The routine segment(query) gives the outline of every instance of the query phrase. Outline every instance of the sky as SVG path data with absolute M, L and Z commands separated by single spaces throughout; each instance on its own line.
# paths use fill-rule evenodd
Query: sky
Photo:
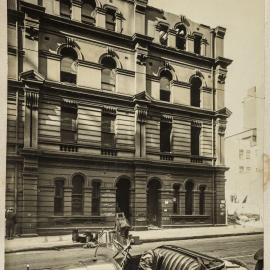
M 264 0 L 149 0 L 149 5 L 171 12 L 175 14 L 184 15 L 188 18 L 196 22 L 208 25 L 212 27 L 222 26 L 227 29 L 225 37 L 224 50 L 224 57 L 232 59 L 233 63 L 228 67 L 228 71 L 225 88 L 225 106 L 233 112 L 232 116 L 228 120 L 228 124 L 226 134 L 228 136 L 242 131 L 242 112 L 242 100 L 246 93 L 247 89 L 256 86 L 259 93 L 259 98 L 263 98 L 264 80 Z

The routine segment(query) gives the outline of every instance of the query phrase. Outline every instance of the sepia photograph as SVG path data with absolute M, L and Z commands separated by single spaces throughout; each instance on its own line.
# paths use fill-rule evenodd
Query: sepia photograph
M 263 0 L 85 0 L 7 0 L 1 11 L 6 22 L 2 24 L 1 49 L 3 60 L 1 79 L 3 94 L 1 98 L 2 151 L 1 198 L 1 233 L 3 237 L 3 269 L 8 270 L 205 270 L 264 270 L 264 238 L 266 219 L 264 192 L 269 188 L 270 162 L 269 132 L 265 127 L 270 115 L 266 100 L 267 71 L 267 6 Z

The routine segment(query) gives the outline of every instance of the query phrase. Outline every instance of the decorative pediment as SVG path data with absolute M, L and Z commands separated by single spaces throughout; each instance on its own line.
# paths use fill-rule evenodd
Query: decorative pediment
M 146 91 L 143 91 L 139 93 L 135 95 L 134 94 L 133 101 L 141 101 L 148 102 L 152 102 L 153 99 L 152 98 Z
M 218 116 L 222 116 L 227 118 L 231 116 L 232 112 L 227 108 L 225 107 L 217 111 L 216 112 L 217 117 Z
M 29 80 L 33 81 L 44 82 L 45 78 L 39 73 L 33 70 L 28 70 L 30 71 L 27 71 L 20 73 L 20 80 L 24 81 Z

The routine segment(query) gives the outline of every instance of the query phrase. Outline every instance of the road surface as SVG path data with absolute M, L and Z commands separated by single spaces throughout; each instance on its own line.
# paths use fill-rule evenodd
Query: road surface
M 263 246 L 263 235 L 252 235 L 248 236 L 226 237 L 190 240 L 185 240 L 165 242 L 148 243 L 136 246 L 132 246 L 132 253 L 140 253 L 149 249 L 151 249 L 164 244 L 172 244 L 177 245 L 196 251 L 216 257 L 228 259 L 236 259 L 241 260 L 248 265 L 249 269 L 254 270 L 255 262 L 253 259 L 254 253 Z M 58 267 L 68 265 L 75 261 L 84 260 L 88 258 L 90 254 L 93 254 L 93 249 L 74 248 L 69 249 L 46 251 L 40 251 L 22 252 L 6 254 L 5 269 L 8 270 L 26 270 L 26 265 L 30 264 L 30 270 L 44 269 L 49 270 L 56 266 Z

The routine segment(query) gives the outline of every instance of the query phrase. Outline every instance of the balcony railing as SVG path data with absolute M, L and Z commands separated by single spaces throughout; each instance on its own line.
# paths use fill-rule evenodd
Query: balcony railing
M 69 152 L 78 152 L 78 146 L 73 144 L 60 144 L 60 151 Z
M 101 153 L 102 155 L 113 156 L 117 156 L 117 149 L 113 148 L 103 147 L 101 147 Z
M 169 152 L 161 152 L 160 155 L 160 160 L 171 160 L 171 162 L 174 158 L 173 154 Z
M 190 158 L 191 163 L 203 163 L 203 157 L 199 156 L 191 156 L 191 160 Z

